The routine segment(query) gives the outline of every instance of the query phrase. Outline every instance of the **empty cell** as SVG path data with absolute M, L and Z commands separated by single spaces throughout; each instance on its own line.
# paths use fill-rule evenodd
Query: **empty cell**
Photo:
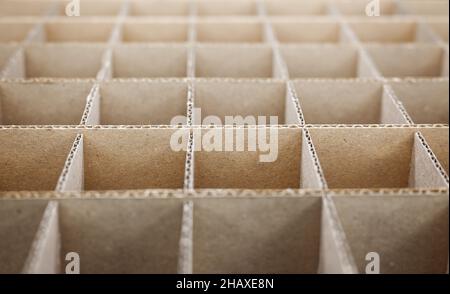
M 225 43 L 234 42 L 248 43 L 261 42 L 263 41 L 263 28 L 261 23 L 257 21 L 229 21 L 225 22 L 211 21 L 201 21 L 197 23 L 197 41 L 202 42 L 221 42 Z
M 319 261 L 319 252 L 321 213 L 321 197 L 310 196 L 294 198 L 242 198 L 232 199 L 228 198 L 208 199 L 201 199 L 195 203 L 194 214 L 194 249 L 193 272 L 200 274 L 206 273 L 223 274 L 284 274 L 317 273 Z
M 257 4 L 255 0 L 196 0 L 195 2 L 198 16 L 231 16 L 235 15 L 244 16 L 257 15 Z
M 392 82 L 391 85 L 396 95 L 402 103 L 411 117 L 414 123 L 421 124 L 449 124 L 449 84 L 448 79 L 444 80 L 408 80 L 396 82 Z
M 187 47 L 179 45 L 139 45 L 122 45 L 114 48 L 113 65 L 114 73 L 114 77 L 119 78 L 123 78 L 162 77 L 186 77 L 187 73 Z
M 269 46 L 263 46 L 249 45 L 245 46 L 241 45 L 224 45 L 220 46 L 212 45 L 204 45 L 196 47 L 196 76 L 201 77 L 222 77 L 245 78 L 268 78 L 272 77 L 273 71 L 273 60 L 272 51 Z
M 179 243 L 181 231 L 182 205 L 180 201 L 168 199 L 110 200 L 102 199 L 92 200 L 69 200 L 61 201 L 59 207 L 59 218 L 61 241 L 61 269 L 64 273 L 66 262 L 65 257 L 68 252 L 76 252 L 80 259 L 80 273 L 85 274 L 177 274 Z
M 25 40 L 33 28 L 35 24 L 34 22 L 28 22 L 24 21 L 19 22 L 1 21 L 0 24 L 0 43 L 15 42 L 21 42 Z
M 272 26 L 279 42 L 284 43 L 336 43 L 340 41 L 341 36 L 340 28 L 337 22 L 325 20 L 318 20 L 302 21 L 292 20 L 284 21 L 282 20 L 272 21 Z
M 146 81 L 112 81 L 103 83 L 100 88 L 100 124 L 107 125 L 169 125 L 175 116 L 186 116 L 187 112 L 187 83 L 182 81 L 168 80 L 161 81 L 153 80 Z
M 449 42 L 449 23 L 447 18 L 447 21 L 431 21 L 427 22 L 427 25 L 431 28 L 434 33 L 438 35 L 439 38 L 443 41 L 447 43 Z
M 327 1 L 321 0 L 285 0 L 281 1 L 277 0 L 264 0 L 267 12 L 270 15 L 278 16 L 285 15 L 323 15 L 327 14 Z
M 5 0 L 0 2 L 0 15 L 3 16 L 43 16 L 49 12 L 54 2 L 50 0 Z
M 384 45 L 376 45 L 374 44 L 366 46 L 366 48 L 375 65 L 383 76 L 388 77 L 434 77 L 441 76 L 443 67 L 444 59 L 443 49 L 439 46 L 423 44 L 411 45 L 392 45 L 388 44 Z
M 59 177 L 76 135 L 69 133 L 56 133 L 43 130 L 38 131 L 31 129 L 4 129 L 0 131 L 0 190 L 5 191 L 51 191 L 55 189 Z
M 17 49 L 17 47 L 13 45 L 9 45 L 4 44 L 0 45 L 0 72 L 4 66 L 5 66 L 7 62 L 12 56 Z
M 445 188 L 447 185 L 438 170 L 435 166 L 425 148 L 415 134 L 420 129 L 408 128 L 310 128 L 311 136 L 329 189 L 344 189 L 349 188 L 364 189 L 393 188 Z M 432 129 L 434 135 L 447 136 L 448 129 L 442 128 Z
M 372 80 L 351 80 L 347 81 L 339 80 L 302 81 L 300 80 L 295 82 L 295 86 L 297 94 L 306 124 L 378 124 L 395 123 L 402 118 L 402 115 L 391 98 L 384 92 L 382 83 Z
M 285 45 L 281 46 L 281 51 L 289 72 L 290 78 L 350 78 L 357 77 L 358 73 L 358 61 L 359 61 L 357 49 L 355 47 L 348 45 L 333 45 L 323 44 L 321 45 Z
M 397 13 L 397 6 L 395 0 L 380 0 L 375 2 L 372 0 L 334 0 L 333 2 L 335 6 L 341 14 L 346 15 L 362 15 L 366 16 L 368 11 L 370 15 L 375 15 L 379 10 L 380 16 L 392 15 Z M 374 4 L 379 4 L 379 6 L 374 6 Z
M 449 1 L 433 0 L 422 1 L 420 0 L 406 0 L 401 1 L 401 6 L 405 12 L 405 13 L 415 15 L 448 15 L 449 9 Z
M 255 128 L 238 128 L 194 129 L 194 142 L 196 146 L 194 170 L 195 177 L 194 182 L 196 188 L 207 188 L 270 189 L 300 188 L 301 132 L 299 129 L 281 128 L 267 128 L 263 127 Z
M 21 273 L 29 255 L 30 250 L 44 213 L 47 203 L 46 201 L 28 200 L 1 200 L 0 211 L 0 237 L 2 241 L 0 244 L 0 274 L 17 274 Z
M 0 111 L 0 124 L 7 125 L 78 125 L 81 120 L 86 103 L 87 98 L 93 83 L 85 81 L 61 82 L 54 81 L 38 82 L 27 82 L 6 82 L 0 83 L 0 100 L 1 104 Z
M 189 13 L 189 1 L 183 0 L 131 0 L 130 3 L 130 10 L 129 14 L 132 16 L 187 16 Z
M 201 111 L 201 119 L 205 122 L 205 117 L 212 116 L 219 118 L 222 124 L 241 125 L 271 124 L 270 117 L 276 118 L 273 124 L 284 124 L 287 107 L 294 108 L 293 104 L 289 104 L 287 99 L 286 86 L 284 82 L 270 81 L 255 81 L 229 80 L 225 81 L 215 80 L 201 80 L 196 82 L 195 87 L 195 99 L 194 106 Z M 201 124 L 203 121 L 197 121 L 196 124 Z M 196 111 L 194 115 L 200 115 Z
M 59 78 L 95 78 L 98 72 L 101 68 L 102 55 L 105 49 L 103 46 L 97 45 L 60 44 L 54 44 L 50 45 L 29 45 L 25 51 L 25 60 L 26 78 L 48 77 Z
M 122 41 L 125 42 L 187 42 L 188 36 L 188 25 L 186 21 L 179 21 L 175 20 L 171 21 L 152 21 L 130 20 L 124 23 L 122 31 Z
M 112 17 L 118 15 L 120 11 L 124 4 L 124 1 L 120 0 L 90 0 L 88 1 L 80 1 L 80 17 L 92 17 L 99 16 L 103 17 L 108 16 Z M 66 6 L 72 1 L 66 0 L 64 5 L 60 5 L 60 15 L 66 16 Z
M 379 257 L 379 270 L 381 274 L 443 274 L 447 272 L 448 256 L 448 229 L 448 222 L 449 218 L 448 209 L 448 196 L 412 196 L 408 195 L 400 196 L 365 196 L 360 195 L 352 197 L 333 197 L 336 209 L 357 268 L 360 273 L 366 273 L 366 267 L 369 262 L 366 258 L 369 252 L 376 252 Z
M 47 42 L 107 42 L 112 32 L 114 24 L 108 21 L 92 20 L 94 21 L 53 21 L 49 22 L 44 25 L 44 40 Z

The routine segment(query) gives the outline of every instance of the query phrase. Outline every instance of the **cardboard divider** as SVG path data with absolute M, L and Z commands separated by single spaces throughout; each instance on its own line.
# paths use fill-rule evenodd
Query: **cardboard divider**
M 431 150 L 436 157 L 440 164 L 443 168 L 447 175 L 449 175 L 449 156 L 448 152 L 449 148 L 449 137 L 441 132 L 438 132 L 433 129 L 424 128 L 420 130 L 420 131 L 428 146 L 430 146 Z M 448 127 L 446 130 L 448 131 Z
M 432 30 L 443 42 L 448 43 L 449 41 L 449 20 L 447 17 L 446 19 L 438 20 L 427 20 L 426 25 L 432 29 Z
M 20 42 L 24 41 L 32 30 L 36 23 L 32 21 L 0 21 L 0 43 Z
M 25 49 L 25 60 L 26 78 L 48 77 L 57 78 L 94 78 L 101 67 L 101 60 L 102 54 L 105 49 L 102 45 L 61 44 L 60 44 L 46 45 L 28 45 Z
M 114 80 L 101 83 L 100 88 L 100 124 L 107 125 L 170 125 L 175 117 L 180 117 L 180 123 L 186 124 L 188 86 L 186 81 L 182 80 Z
M 361 79 L 353 80 L 341 80 L 298 80 L 294 82 L 295 87 L 306 124 L 384 124 L 407 123 L 407 121 L 391 98 L 383 89 L 383 83 L 376 80 Z
M 130 0 L 130 8 L 129 15 L 134 17 L 163 16 L 187 16 L 189 13 L 189 1 L 183 0 Z
M 10 81 L 0 82 L 0 124 L 5 125 L 77 125 L 80 123 L 87 97 L 93 84 L 93 81 L 66 80 L 64 81 L 43 80 L 39 81 Z
M 160 20 L 147 20 L 134 19 L 130 20 L 126 20 L 123 25 L 123 35 L 122 42 L 130 43 L 139 42 L 174 42 L 176 43 L 187 42 L 188 38 L 188 25 L 187 21 L 174 19 Z
M 402 103 L 415 124 L 449 124 L 449 83 L 448 79 L 413 79 L 415 80 L 393 81 L 390 84 L 393 89 L 396 96 Z
M 25 200 L 1 200 L 0 211 L 0 235 L 2 242 L 0 242 L 0 274 L 17 274 L 22 272 L 26 262 L 36 234 L 38 230 L 48 202 L 47 201 Z
M 196 47 L 196 76 L 201 77 L 253 78 L 268 78 L 272 77 L 273 70 L 274 66 L 272 49 L 268 46 L 262 45 L 202 45 Z M 227 62 L 223 63 L 225 59 Z
M 428 156 L 415 157 L 426 150 L 413 151 L 418 149 L 414 142 L 415 133 L 422 129 L 408 128 L 351 128 L 345 129 L 311 128 L 310 133 L 329 189 L 348 189 L 357 188 L 366 189 L 389 188 L 445 188 L 449 185 L 442 181 L 437 184 L 436 178 L 442 178 L 442 173 L 436 168 L 432 169 L 428 168 L 434 159 Z M 422 175 L 421 182 L 411 181 L 410 176 L 413 168 L 416 174 Z M 446 128 L 430 129 L 435 135 L 445 136 Z
M 359 56 L 357 48 L 351 45 L 319 44 L 314 44 L 296 45 L 292 44 L 290 45 L 284 45 L 280 46 L 281 52 L 288 69 L 290 78 L 354 78 L 363 75 L 368 71 L 364 69 L 370 66 L 362 59 Z
M 449 11 L 449 1 L 431 0 L 424 1 L 412 0 L 402 0 L 401 3 L 403 9 L 407 14 L 418 15 L 448 15 Z
M 0 2 L 0 16 L 43 16 L 50 10 L 52 5 L 55 1 L 43 0 L 35 0 L 31 1 L 27 0 L 5 0 Z
M 319 258 L 319 248 L 322 204 L 320 197 L 276 198 L 198 199 L 195 204 L 194 219 L 194 260 L 193 269 L 194 273 L 223 273 L 230 274 L 259 273 L 263 274 L 302 273 L 317 273 Z
M 269 14 L 270 16 L 293 15 L 323 15 L 327 14 L 327 6 L 328 2 L 323 0 L 285 0 L 281 1 L 277 0 L 264 0 L 268 16 Z
M 200 189 L 211 188 L 219 188 L 228 189 L 232 188 L 247 189 L 276 189 L 299 188 L 301 173 L 316 172 L 312 170 L 301 170 L 302 139 L 301 134 L 301 129 L 269 127 L 250 127 L 246 128 L 198 128 L 194 129 L 195 162 L 194 167 L 194 188 Z
M 304 20 L 291 19 L 293 20 L 282 20 L 275 19 L 271 21 L 271 26 L 272 26 L 278 41 L 281 43 L 337 43 L 341 41 L 341 32 L 339 24 L 337 21 L 314 18 L 310 19 Z
M 172 45 L 130 45 L 121 45 L 114 48 L 113 52 L 113 61 L 114 77 L 119 78 L 131 78 L 154 77 L 187 77 L 187 46 L 170 44 Z
M 257 11 L 257 1 L 253 0 L 216 0 L 212 1 L 206 0 L 194 0 L 194 4 L 196 7 L 197 15 L 201 17 L 210 16 L 234 16 L 256 16 L 258 12 Z
M 125 199 L 93 200 L 66 200 L 60 202 L 61 254 L 61 271 L 64 272 L 68 263 L 65 259 L 66 254 L 73 252 L 78 253 L 81 273 L 107 273 L 116 274 L 125 273 L 130 274 L 135 273 L 158 274 L 169 273 L 176 274 L 179 252 L 179 242 L 181 231 L 182 209 L 182 203 L 176 199 L 129 200 Z
M 69 132 L 64 132 L 58 133 L 45 131 L 36 133 L 33 129 L 19 130 L 0 130 L 0 151 L 0 190 L 7 191 L 47 191 L 54 190 L 57 184 L 58 178 L 64 166 L 64 163 L 74 141 L 75 135 Z
M 282 81 L 276 80 L 218 80 L 200 79 L 195 82 L 195 110 L 194 114 L 196 120 L 194 124 L 199 125 L 213 123 L 204 118 L 210 116 L 214 116 L 218 118 L 222 125 L 253 125 L 264 124 L 262 125 L 295 124 L 299 123 L 290 116 L 291 121 L 286 121 L 286 112 L 294 111 L 295 106 L 292 100 L 287 98 L 286 84 Z M 277 120 L 270 120 L 271 117 Z
M 82 191 L 84 187 L 84 150 L 83 135 L 79 134 L 76 137 L 74 142 L 68 155 L 63 169 L 59 177 L 57 186 L 56 186 L 55 190 L 60 192 L 73 191 Z
M 0 44 L 0 76 L 2 71 L 7 64 L 10 58 L 12 58 L 12 57 L 17 50 L 17 46 L 12 44 L 7 44 L 9 45 L 4 44 Z
M 194 218 L 193 220 L 194 206 L 194 201 L 187 201 L 183 203 L 182 223 L 180 235 L 179 248 L 178 268 L 177 273 L 180 274 L 193 274 L 193 226 Z
M 209 21 L 200 21 L 196 23 L 197 38 L 197 42 L 213 42 L 232 43 L 236 42 L 243 43 L 255 43 L 264 41 L 263 30 L 263 24 L 257 20 L 232 20 L 222 21 L 213 20 Z
M 396 196 L 392 195 L 386 196 L 357 195 L 353 196 L 337 196 L 333 198 L 338 214 L 356 264 L 360 273 L 366 273 L 366 268 L 371 261 L 366 259 L 367 254 L 371 252 L 378 254 L 380 264 L 379 269 L 382 274 L 414 274 L 424 273 L 431 274 L 446 273 L 448 260 L 448 218 L 448 195 L 438 196 Z
M 345 15 L 361 15 L 366 16 L 366 7 L 373 0 L 333 0 L 333 4 L 338 10 L 340 14 Z M 397 9 L 396 0 L 380 0 L 376 2 L 379 3 L 380 11 L 380 16 L 388 16 L 397 13 Z
M 377 45 L 366 45 L 366 50 L 367 50 L 379 71 L 385 77 L 436 77 L 441 76 L 444 62 L 444 53 L 441 47 L 434 45 L 428 45 L 424 44 L 416 45 L 389 45 L 391 44 Z
M 46 22 L 43 26 L 43 38 L 44 42 L 48 43 L 71 42 L 91 42 L 106 43 L 108 40 L 113 30 L 114 25 L 113 20 L 103 20 L 97 19 L 77 21 L 70 19 L 70 21 L 66 20 L 53 20 Z
M 81 0 L 80 5 L 80 17 L 98 17 L 96 16 L 105 17 L 114 17 L 118 15 L 122 6 L 124 2 L 123 0 L 93 0 L 85 1 Z M 67 0 L 65 1 L 60 1 L 62 5 L 58 6 L 60 7 L 59 15 L 66 16 L 66 6 L 70 2 Z

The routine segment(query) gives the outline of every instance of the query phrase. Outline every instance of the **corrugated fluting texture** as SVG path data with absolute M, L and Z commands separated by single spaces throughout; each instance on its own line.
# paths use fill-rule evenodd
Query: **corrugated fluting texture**
M 25 0 L 0 0 L 0 241 L 0 273 L 448 273 L 449 201 L 449 90 L 448 1 L 440 0 Z

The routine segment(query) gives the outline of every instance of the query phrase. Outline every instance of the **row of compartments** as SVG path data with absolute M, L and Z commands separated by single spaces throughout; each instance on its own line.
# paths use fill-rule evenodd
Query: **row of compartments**
M 294 80 L 288 83 L 278 80 L 245 80 L 197 79 L 193 81 L 167 79 L 169 80 L 112 80 L 100 83 L 97 87 L 94 81 L 62 80 L 6 81 L 0 82 L 0 125 L 77 125 L 81 124 L 98 125 L 170 125 L 187 124 L 189 119 L 193 125 L 211 125 L 208 117 L 213 116 L 220 120 L 220 125 L 259 125 L 263 123 L 267 125 L 332 124 L 360 125 L 377 124 L 449 124 L 449 79 L 389 80 L 386 84 L 373 79 L 331 80 Z M 230 122 L 229 118 L 253 118 L 254 122 L 247 120 Z M 275 117 L 277 121 L 270 121 L 270 117 Z M 298 115 L 296 104 L 301 109 Z M 266 122 L 258 121 L 262 116 Z M 84 120 L 87 116 L 91 117 L 89 121 Z
M 235 42 L 254 43 L 266 41 L 263 23 L 259 20 L 245 19 L 215 20 L 200 20 L 193 22 L 192 27 L 187 20 L 168 19 L 164 20 L 135 20 L 126 20 L 119 25 L 121 32 L 120 42 L 130 43 L 153 42 L 184 42 L 193 41 L 190 36 L 190 28 L 195 32 L 195 42 Z M 20 42 L 26 40 L 33 42 L 108 42 L 117 24 L 114 19 L 106 20 L 82 20 L 70 18 L 62 18 L 45 21 L 41 28 L 36 20 L 0 20 L 0 42 Z M 410 19 L 404 19 L 378 18 L 374 19 L 361 18 L 344 20 L 344 24 L 348 26 L 360 42 L 397 43 L 432 42 L 439 40 L 448 43 L 449 33 L 449 25 L 448 18 L 434 18 L 420 22 Z M 348 42 L 353 39 L 345 35 L 345 31 L 337 20 L 333 20 L 321 18 L 299 20 L 295 19 L 280 20 L 268 20 L 278 41 L 282 43 L 329 43 Z
M 190 46 L 171 44 L 146 45 L 142 44 L 115 45 L 110 52 L 106 46 L 95 44 L 35 44 L 26 46 L 16 51 L 11 56 L 0 58 L 7 61 L 0 73 L 1 78 L 94 78 L 100 75 L 109 78 L 208 77 L 245 78 L 278 78 L 288 74 L 290 78 L 346 78 L 383 76 L 388 77 L 433 77 L 448 76 L 448 48 L 430 44 L 402 45 L 366 45 L 364 51 L 359 50 L 357 46 L 341 44 L 280 45 L 281 58 L 269 45 L 240 45 L 202 45 Z M 8 53 L 13 46 L 6 46 L 1 51 Z
M 424 128 L 311 128 L 307 129 L 270 127 L 272 128 L 35 128 L 18 129 L 14 128 L 0 128 L 0 191 L 56 191 L 167 189 L 193 188 L 198 189 L 325 189 L 434 188 L 448 188 L 448 127 Z
M 229 198 L 225 197 L 182 199 L 68 199 L 49 202 L 45 200 L 0 200 L 0 273 L 65 273 L 72 256 L 68 253 L 77 253 L 80 273 L 112 273 L 116 274 L 133 273 L 214 273 L 231 274 L 254 273 L 273 274 L 292 273 L 296 274 L 333 273 L 365 273 L 370 260 L 365 257 L 373 251 L 379 255 L 380 273 L 389 274 L 397 273 L 408 274 L 415 273 L 442 274 L 448 272 L 448 194 L 414 195 L 400 195 L 374 196 L 370 195 L 338 196 L 327 198 L 316 196 L 250 198 L 246 197 Z
M 366 15 L 366 7 L 372 0 L 265 0 L 261 1 L 253 0 L 135 0 L 128 0 L 128 15 L 133 16 L 182 16 L 195 15 L 199 16 L 252 15 L 260 15 L 262 7 L 267 15 L 330 15 L 334 10 L 343 15 Z M 65 15 L 65 6 L 72 1 L 66 0 L 5 0 L 0 3 L 0 16 L 43 16 L 47 14 Z M 412 15 L 448 15 L 449 5 L 447 0 L 379 0 L 381 15 L 407 14 Z M 121 12 L 126 1 L 122 0 L 82 0 L 80 6 L 80 16 L 116 16 Z

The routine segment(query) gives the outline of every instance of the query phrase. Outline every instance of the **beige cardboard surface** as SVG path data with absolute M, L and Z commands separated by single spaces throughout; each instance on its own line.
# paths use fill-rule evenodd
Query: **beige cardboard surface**
M 430 21 L 426 24 L 430 27 L 431 27 L 432 31 L 440 37 L 443 41 L 448 43 L 449 41 L 449 23 L 447 18 L 447 22 L 443 21 Z
M 28 34 L 31 30 L 34 24 L 33 22 L 0 22 L 0 42 L 4 43 L 11 42 L 20 42 L 26 39 L 26 38 Z
M 187 16 L 189 7 L 188 6 L 189 2 L 181 0 L 156 0 L 154 1 L 133 1 L 130 6 L 130 10 L 129 14 L 132 16 L 144 17 L 145 16 Z
M 302 133 L 302 143 L 301 164 L 300 187 L 306 189 L 322 189 L 326 188 L 326 184 L 323 179 L 323 173 L 321 168 L 318 164 L 317 155 L 315 151 L 314 147 L 311 142 L 309 134 L 304 130 Z
M 411 124 L 412 122 L 410 116 L 404 108 L 402 104 L 398 100 L 390 86 L 385 84 L 383 88 L 381 117 L 380 122 L 384 123 L 399 124 Z
M 241 22 L 237 21 L 230 22 L 208 21 L 205 21 L 196 23 L 197 41 L 200 42 L 219 42 L 228 43 L 233 42 L 248 43 L 263 42 L 263 27 L 260 22 L 252 21 Z
M 322 0 L 312 1 L 305 1 L 287 0 L 282 2 L 275 0 L 266 0 L 265 4 L 268 15 L 280 16 L 281 15 L 322 15 L 326 13 L 326 1 Z
M 44 15 L 46 11 L 50 9 L 51 2 L 46 0 L 42 1 L 43 0 L 30 1 L 18 0 L 20 1 L 12 0 L 5 0 L 0 3 L 0 15 L 5 16 L 33 16 Z
M 257 16 L 257 11 L 256 2 L 252 0 L 219 0 L 215 1 L 203 0 L 196 0 L 195 2 L 197 9 L 197 14 L 202 17 L 205 16 L 228 16 L 232 15 L 247 16 Z
M 443 273 L 447 270 L 448 250 L 448 196 L 417 196 L 413 200 L 408 196 L 358 196 L 354 197 L 333 197 L 339 216 L 356 263 L 360 272 L 364 273 L 367 262 L 364 257 L 370 252 L 377 252 L 380 257 L 380 273 Z
M 449 147 L 449 136 L 442 132 L 436 132 L 430 129 L 422 129 L 421 132 L 427 143 L 431 148 L 433 152 L 444 169 L 449 176 L 449 157 L 448 153 Z
M 58 183 L 55 190 L 63 192 L 70 191 L 83 191 L 84 187 L 84 148 L 83 137 L 80 133 L 76 138 L 65 162 L 65 165 L 58 180 Z
M 194 220 L 194 273 L 316 273 L 318 268 L 321 204 L 321 198 L 305 197 L 296 199 L 283 199 L 279 198 L 269 199 L 201 199 L 195 203 Z
M 123 26 L 123 42 L 186 42 L 188 37 L 188 26 L 187 22 L 174 20 L 168 21 L 145 21 L 137 19 L 137 20 L 126 21 Z
M 44 25 L 45 37 L 45 41 L 48 42 L 106 42 L 111 34 L 113 26 L 113 22 L 96 20 L 90 21 L 80 21 L 74 22 L 71 20 L 70 22 L 58 21 L 52 21 Z
M 407 13 L 411 14 L 424 15 L 448 15 L 449 7 L 449 3 L 446 1 L 433 0 L 427 1 L 407 0 L 409 1 L 404 1 L 403 6 Z
M 1 44 L 0 47 L 0 70 L 4 67 L 9 59 L 13 54 L 16 49 L 17 48 L 13 45 L 9 45 Z
M 349 26 L 361 42 L 393 43 L 407 43 L 416 42 L 417 24 L 411 21 L 391 21 L 383 19 L 382 21 L 372 20 L 349 21 Z
M 295 20 L 289 21 L 276 20 L 271 23 L 279 42 L 284 43 L 317 43 L 321 42 L 328 43 L 334 43 L 339 42 L 340 34 L 340 28 L 337 22 L 328 20 L 294 21 Z

